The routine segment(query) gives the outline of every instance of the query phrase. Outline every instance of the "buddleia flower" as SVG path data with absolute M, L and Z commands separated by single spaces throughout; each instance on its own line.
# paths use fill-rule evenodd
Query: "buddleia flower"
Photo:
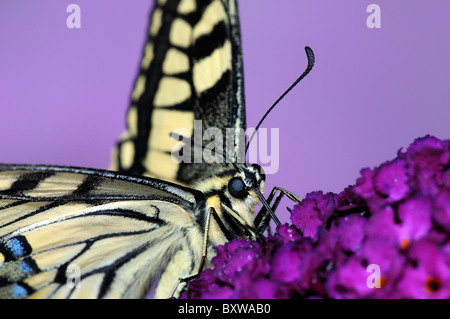
M 276 234 L 264 236 L 259 242 L 237 239 L 216 248 L 217 254 L 212 260 L 213 268 L 203 271 L 198 278 L 191 281 L 182 298 L 441 298 L 450 298 L 450 140 L 442 141 L 430 135 L 417 139 L 404 151 L 400 150 L 395 158 L 372 168 L 363 168 L 357 181 L 339 193 L 312 192 L 306 195 L 302 202 L 291 208 L 290 223 L 278 226 Z

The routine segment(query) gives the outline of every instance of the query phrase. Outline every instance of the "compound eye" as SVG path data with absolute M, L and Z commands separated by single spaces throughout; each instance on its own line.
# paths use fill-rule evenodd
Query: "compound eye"
M 248 194 L 247 190 L 245 189 L 245 185 L 241 178 L 235 177 L 234 177 L 229 181 L 228 188 L 228 189 L 230 193 L 233 197 L 241 199 L 246 197 Z

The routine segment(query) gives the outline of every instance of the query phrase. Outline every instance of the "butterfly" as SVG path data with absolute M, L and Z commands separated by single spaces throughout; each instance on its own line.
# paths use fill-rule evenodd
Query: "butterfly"
M 298 196 L 276 187 L 266 201 L 264 195 L 265 174 L 259 165 L 247 165 L 242 158 L 248 148 L 243 132 L 246 128 L 240 29 L 236 0 L 157 0 L 153 8 L 145 46 L 127 114 L 127 129 L 121 136 L 113 152 L 110 170 L 57 166 L 0 164 L 0 298 L 143 298 L 150 292 L 154 298 L 178 297 L 185 287 L 187 282 L 205 268 L 215 253 L 213 248 L 234 238 L 257 239 L 266 229 L 271 218 L 279 225 L 274 211 L 283 195 L 299 202 Z M 209 144 L 194 135 L 197 128 L 203 137 L 212 128 L 232 136 L 231 143 L 207 153 Z M 314 55 L 308 49 L 309 65 L 302 77 L 313 67 Z M 202 155 L 202 161 L 190 161 L 199 149 Z M 255 209 L 261 202 L 263 207 L 255 218 Z M 195 127 L 200 120 L 201 128 Z

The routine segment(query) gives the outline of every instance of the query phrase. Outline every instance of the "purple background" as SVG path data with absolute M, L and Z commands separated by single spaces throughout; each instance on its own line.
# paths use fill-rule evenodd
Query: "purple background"
M 361 168 L 374 166 L 394 157 L 401 147 L 407 147 L 414 138 L 430 134 L 442 139 L 450 138 L 450 80 L 450 46 L 448 38 L 450 27 L 450 4 L 448 0 L 418 1 L 395 0 L 343 1 L 243 0 L 240 4 L 244 57 L 246 101 L 249 127 L 254 126 L 269 106 L 303 71 L 306 65 L 304 45 L 312 47 L 316 54 L 316 66 L 310 75 L 280 103 L 277 109 L 268 117 L 263 126 L 280 128 L 280 168 L 277 174 L 268 176 L 268 187 L 281 186 L 303 196 L 308 192 L 318 190 L 338 192 L 355 181 Z M 125 126 L 125 114 L 145 39 L 148 14 L 153 1 L 147 0 L 120 1 L 114 0 L 45 0 L 35 1 L 0 1 L 0 162 L 58 164 L 107 168 L 112 145 Z M 68 29 L 66 25 L 66 8 L 71 2 L 81 6 L 81 29 Z M 366 8 L 371 2 L 381 6 L 381 29 L 369 29 L 366 25 Z

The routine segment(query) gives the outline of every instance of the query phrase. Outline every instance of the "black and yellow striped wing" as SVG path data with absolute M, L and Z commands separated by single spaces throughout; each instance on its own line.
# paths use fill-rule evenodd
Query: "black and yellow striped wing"
M 238 155 L 243 155 L 245 135 L 239 134 L 246 129 L 240 31 L 237 8 L 235 0 L 157 0 L 151 15 L 151 20 L 142 59 L 132 95 L 127 117 L 127 130 L 123 133 L 114 153 L 111 169 L 135 175 L 146 175 L 187 185 L 191 185 L 202 177 L 210 175 L 213 170 L 213 165 L 202 163 L 195 164 L 184 162 L 177 164 L 171 157 L 171 153 L 180 143 L 170 136 L 172 132 L 187 138 L 193 138 L 194 120 L 200 120 L 202 127 L 201 135 L 207 128 L 214 127 L 220 129 L 225 137 L 227 127 L 231 129 L 233 145 L 228 145 L 232 160 L 236 163 Z
M 201 260 L 203 233 L 194 220 L 194 207 L 201 193 L 156 180 L 144 178 L 136 178 L 105 171 L 62 167 L 0 165 L 0 288 L 0 298 L 137 298 L 145 296 L 150 287 L 154 288 L 156 297 L 168 298 L 176 286 L 179 278 L 191 275 Z

